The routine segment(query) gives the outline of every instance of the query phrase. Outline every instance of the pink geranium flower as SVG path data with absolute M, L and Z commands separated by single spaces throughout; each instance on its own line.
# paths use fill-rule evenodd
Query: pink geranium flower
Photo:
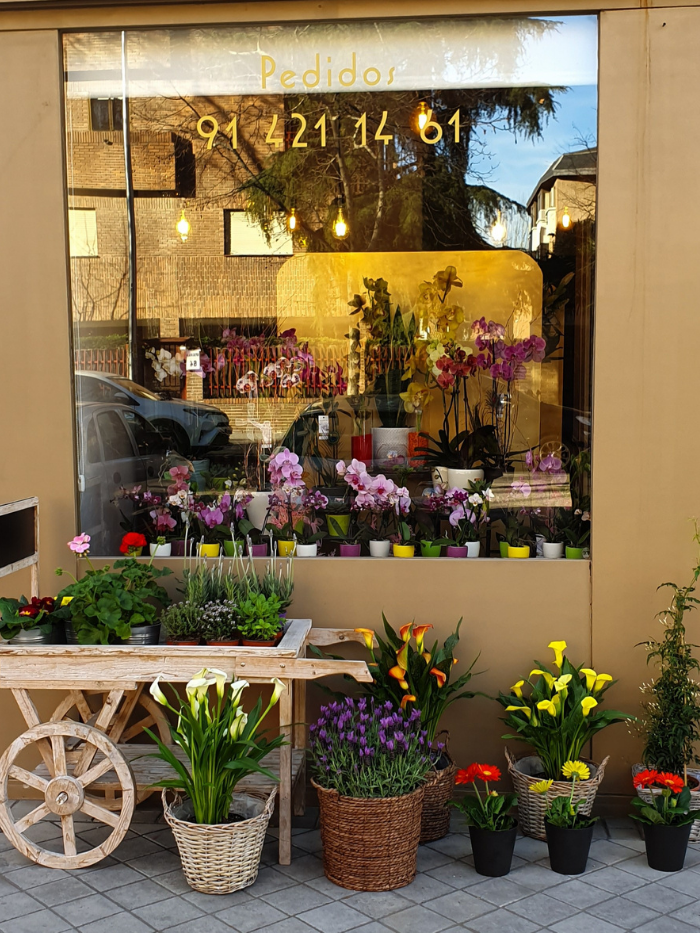
M 89 551 L 91 538 L 88 534 L 82 534 L 77 536 L 76 536 L 68 543 L 68 547 L 75 553 L 82 554 Z

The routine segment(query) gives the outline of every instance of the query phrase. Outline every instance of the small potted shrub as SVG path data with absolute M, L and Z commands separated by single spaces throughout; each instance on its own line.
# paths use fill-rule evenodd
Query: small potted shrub
M 509 873 L 517 834 L 517 822 L 510 812 L 517 803 L 517 794 L 499 794 L 489 789 L 489 782 L 500 781 L 501 771 L 493 765 L 473 763 L 466 769 L 457 770 L 455 784 L 472 784 L 475 795 L 468 795 L 452 804 L 462 811 L 470 827 L 470 837 L 476 873 L 490 877 L 500 877 Z M 479 791 L 477 780 L 484 783 L 484 797 Z
M 650 867 L 659 871 L 669 872 L 680 871 L 683 867 L 691 829 L 697 814 L 690 810 L 690 791 L 681 776 L 652 770 L 646 770 L 634 775 L 634 785 L 636 789 L 645 789 L 651 793 L 651 801 L 638 798 L 631 800 L 635 811 L 630 817 L 643 825 L 647 860 Z
M 545 839 L 544 815 L 549 805 L 556 796 L 568 795 L 571 786 L 563 778 L 563 767 L 566 762 L 580 759 L 583 749 L 595 734 L 614 723 L 634 720 L 634 716 L 615 710 L 602 711 L 599 707 L 607 691 L 614 682 L 610 674 L 599 674 L 590 668 L 576 667 L 565 657 L 566 641 L 554 641 L 548 645 L 555 653 L 554 673 L 539 662 L 526 679 L 520 680 L 510 688 L 510 694 L 499 694 L 498 700 L 505 707 L 506 715 L 504 721 L 512 731 L 502 737 L 527 742 L 536 753 L 515 761 L 506 750 L 510 772 L 519 800 L 519 821 L 524 834 Z M 589 762 L 591 779 L 577 781 L 573 800 L 583 799 L 581 815 L 590 815 L 595 795 L 604 775 L 606 759 L 599 765 Z M 531 786 L 543 779 L 554 781 L 544 798 L 531 790 Z
M 568 761 L 563 764 L 562 775 L 571 781 L 571 790 L 569 794 L 555 797 L 549 802 L 544 819 L 551 869 L 558 874 L 574 875 L 583 873 L 586 867 L 596 818 L 580 812 L 584 804 L 584 799 L 574 800 L 577 781 L 587 781 L 590 777 L 590 767 L 583 761 Z M 548 779 L 531 786 L 532 791 L 546 795 L 551 789 L 553 782 Z
M 57 635 L 54 616 L 53 615 L 56 604 L 54 597 L 33 597 L 29 601 L 22 595 L 19 600 L 11 598 L 0 598 L 0 638 L 17 645 L 48 644 L 54 643 Z
M 313 773 L 312 783 L 318 794 L 324 871 L 329 880 L 344 888 L 365 891 L 388 891 L 408 885 L 414 880 L 420 832 L 424 781 L 431 766 L 426 731 L 422 728 L 419 710 L 404 711 L 390 702 L 379 703 L 372 698 L 348 698 L 322 707 L 318 721 L 310 727 L 311 758 Z
M 234 600 L 209 601 L 202 607 L 200 617 L 200 633 L 209 646 L 235 646 L 240 644 L 240 636 L 237 626 L 237 606 Z
M 185 753 L 183 761 L 149 729 L 145 730 L 159 747 L 155 755 L 171 766 L 174 777 L 160 781 L 156 786 L 162 787 L 165 818 L 174 833 L 187 883 L 195 890 L 209 894 L 226 894 L 251 885 L 256 879 L 265 835 L 273 809 L 276 789 L 267 797 L 236 793 L 236 785 L 249 774 L 260 773 L 276 781 L 276 776 L 261 765 L 264 757 L 284 743 L 280 734 L 268 740 L 260 726 L 286 687 L 275 678 L 272 698 L 263 713 L 261 697 L 249 713 L 243 710 L 242 695 L 248 683 L 242 680 L 227 685 L 225 672 L 203 669 L 187 684 L 184 699 L 171 687 L 169 701 L 160 685 L 161 675 L 149 688 L 153 697 L 176 716 L 176 725 L 170 725 L 172 741 Z M 166 789 L 184 793 L 184 800 L 177 795 L 173 803 L 168 803 Z
M 240 602 L 236 608 L 237 626 L 244 646 L 263 647 L 271 647 L 278 643 L 283 633 L 283 624 L 280 615 L 280 601 L 275 595 L 267 597 L 262 594 L 250 594 Z
M 199 645 L 202 635 L 201 608 L 187 601 L 169 606 L 163 613 L 161 617 L 161 624 L 165 627 L 168 644 L 191 646 Z

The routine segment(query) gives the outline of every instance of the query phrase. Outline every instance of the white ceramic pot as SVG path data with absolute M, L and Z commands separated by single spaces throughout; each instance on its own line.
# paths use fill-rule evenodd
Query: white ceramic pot
M 478 558 L 480 553 L 480 541 L 466 541 L 467 553 L 467 558 Z
M 484 480 L 484 471 L 481 469 L 457 469 L 447 468 L 447 484 L 448 488 L 452 488 L 469 489 L 469 483 Z
M 390 556 L 391 548 L 391 542 L 387 540 L 371 540 L 369 543 L 370 555 L 373 557 L 385 558 Z
M 536 557 L 543 557 L 543 545 L 545 540 L 543 535 L 537 533 L 536 538 Z
M 547 542 L 543 542 L 542 547 L 542 556 L 547 559 L 558 559 L 564 557 L 564 544 L 560 542 L 556 543 Z
M 373 453 L 373 459 L 384 465 L 405 465 L 408 457 L 408 440 L 409 428 L 388 428 L 378 427 L 372 429 Z
M 264 527 L 265 521 L 269 507 L 270 492 L 254 491 L 252 494 L 252 499 L 248 504 L 246 508 L 248 518 L 255 527 L 261 531 Z
M 302 558 L 316 557 L 318 552 L 318 543 L 306 544 L 297 543 L 296 548 L 296 556 Z
M 151 543 L 149 546 L 150 555 L 156 557 L 171 557 L 172 543 L 167 543 L 163 544 Z

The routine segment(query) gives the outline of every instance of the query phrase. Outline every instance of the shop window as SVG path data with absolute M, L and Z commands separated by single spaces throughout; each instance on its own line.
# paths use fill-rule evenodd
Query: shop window
M 348 485 L 335 465 L 354 458 L 408 491 L 414 534 L 453 534 L 446 514 L 430 515 L 429 495 L 483 477 L 493 494 L 491 520 L 481 531 L 482 556 L 495 557 L 507 542 L 587 544 L 596 191 L 597 19 L 589 14 L 551 17 L 497 16 L 230 26 L 125 31 L 124 59 L 119 33 L 64 34 L 65 95 L 74 112 L 89 110 L 92 131 L 122 130 L 121 81 L 130 81 L 131 170 L 138 196 L 132 204 L 124 196 L 124 156 L 69 124 L 66 153 L 77 400 L 113 407 L 97 416 L 106 456 L 118 458 L 134 441 L 156 475 L 138 480 L 161 496 L 169 483 L 160 477 L 174 464 L 208 464 L 197 480 L 197 495 L 212 498 L 244 476 L 248 489 L 268 491 L 270 452 L 286 446 L 300 458 L 305 484 L 321 489 L 338 510 Z M 169 453 L 157 465 L 145 424 L 167 439 Z M 95 547 L 114 554 L 119 544 L 106 517 Z M 92 207 L 84 192 L 110 190 L 109 206 Z M 337 538 L 327 532 L 321 549 L 337 554 Z M 109 503 L 119 491 L 107 484 L 99 496 Z M 565 206 L 571 223 L 557 222 Z
M 97 217 L 95 209 L 69 209 L 69 231 L 70 253 L 71 257 L 98 257 Z

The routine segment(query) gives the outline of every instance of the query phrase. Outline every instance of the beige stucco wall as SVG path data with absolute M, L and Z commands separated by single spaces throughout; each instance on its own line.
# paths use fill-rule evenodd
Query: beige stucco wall
M 587 564 L 480 561 L 458 570 L 454 563 L 324 561 L 298 568 L 296 610 L 321 624 L 364 625 L 376 621 L 382 608 L 397 623 L 413 617 L 434 623 L 442 635 L 460 615 L 465 616 L 463 662 L 481 650 L 480 667 L 489 671 L 476 686 L 490 692 L 513 682 L 552 638 L 567 638 L 574 658 L 589 661 L 620 678 L 614 697 L 619 708 L 635 709 L 644 672 L 644 654 L 633 646 L 654 630 L 653 613 L 663 604 L 654 587 L 667 578 L 686 580 L 694 553 L 688 517 L 698 512 L 698 485 L 694 471 L 700 450 L 696 411 L 700 374 L 696 361 L 700 341 L 693 214 L 698 199 L 696 159 L 700 132 L 695 96 L 699 76 L 700 9 L 685 3 L 662 9 L 611 0 L 601 17 L 598 254 L 595 355 L 592 606 Z M 42 585 L 45 592 L 55 590 L 54 567 L 66 561 L 65 542 L 75 530 L 73 444 L 60 105 L 59 29 L 163 23 L 425 14 L 425 3 L 295 3 L 196 5 L 0 12 L 0 102 L 5 130 L 0 139 L 3 198 L 0 207 L 0 329 L 3 351 L 0 385 L 3 454 L 0 460 L 0 502 L 37 493 L 41 502 Z M 462 761 L 473 755 L 498 759 L 501 747 L 497 710 L 485 700 L 474 700 L 463 715 L 449 716 L 454 748 Z M 629 767 L 639 748 L 619 727 L 597 742 L 594 755 L 613 754 L 605 785 L 609 794 L 627 795 Z M 431 3 L 430 12 L 512 12 L 591 9 L 591 2 L 440 2 Z M 20 730 L 12 704 L 3 696 L 0 747 Z M 12 583 L 11 592 L 27 587 L 23 579 Z

